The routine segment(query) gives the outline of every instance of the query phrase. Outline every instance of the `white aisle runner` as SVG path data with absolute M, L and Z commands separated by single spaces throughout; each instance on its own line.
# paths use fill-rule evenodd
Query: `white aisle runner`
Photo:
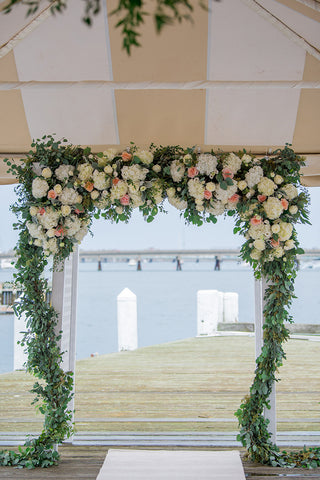
M 96 480 L 245 480 L 245 476 L 240 457 L 240 453 L 236 451 L 188 451 L 152 450 L 128 450 L 110 449 Z

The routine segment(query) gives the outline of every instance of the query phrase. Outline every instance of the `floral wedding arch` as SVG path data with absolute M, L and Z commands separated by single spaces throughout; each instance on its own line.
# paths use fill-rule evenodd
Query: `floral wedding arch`
M 32 144 L 32 149 L 22 163 L 17 165 L 6 160 L 10 170 L 18 179 L 18 201 L 12 208 L 19 218 L 15 226 L 20 233 L 16 251 L 16 282 L 22 285 L 24 294 L 16 310 L 26 315 L 27 327 L 23 343 L 28 353 L 27 370 L 38 378 L 32 389 L 40 412 L 44 414 L 43 431 L 38 438 L 27 441 L 18 453 L 11 451 L 0 451 L 0 465 L 17 465 L 32 468 L 37 466 L 46 467 L 56 463 L 60 456 L 54 447 L 72 434 L 72 412 L 67 408 L 73 394 L 72 372 L 65 372 L 61 366 L 63 353 L 58 345 L 62 332 L 56 332 L 58 314 L 45 300 L 48 283 L 42 276 L 49 256 L 53 255 L 55 268 L 67 258 L 88 232 L 93 217 L 102 217 L 113 222 L 128 221 L 134 208 L 138 208 L 150 223 L 163 208 L 162 203 L 165 198 L 180 211 L 186 222 L 200 226 L 205 222 L 216 223 L 218 215 L 226 214 L 235 217 L 235 232 L 244 235 L 240 256 L 253 267 L 256 278 L 264 277 L 268 284 L 265 295 L 264 322 L 264 345 L 256 363 L 255 377 L 248 395 L 235 414 L 238 418 L 240 430 L 238 438 L 247 449 L 252 460 L 275 466 L 320 466 L 320 448 L 312 448 L 292 453 L 282 452 L 272 443 L 267 420 L 263 415 L 263 407 L 269 407 L 269 398 L 276 373 L 286 355 L 282 346 L 289 336 L 285 323 L 292 322 L 288 309 L 294 296 L 294 281 L 296 274 L 296 255 L 304 252 L 299 246 L 294 225 L 298 223 L 309 223 L 307 213 L 308 195 L 300 186 L 300 171 L 303 161 L 288 145 L 263 158 L 256 158 L 244 150 L 237 153 L 212 152 L 200 154 L 195 147 L 184 149 L 179 146 L 156 147 L 152 144 L 149 150 L 140 150 L 134 145 L 120 153 L 112 149 L 96 154 L 92 153 L 90 149 L 69 145 L 66 140 L 58 141 L 51 136 L 45 136 Z

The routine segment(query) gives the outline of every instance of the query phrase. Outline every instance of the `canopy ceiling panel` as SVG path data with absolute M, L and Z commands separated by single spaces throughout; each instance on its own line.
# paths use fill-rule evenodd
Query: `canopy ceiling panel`
M 117 6 L 117 0 L 107 0 L 90 29 L 81 22 L 83 4 L 77 0 L 68 0 L 68 9 L 61 15 L 51 16 L 48 7 L 27 20 L 25 7 L 15 7 L 9 15 L 0 15 L 0 154 L 23 154 L 29 150 L 32 138 L 38 138 L 47 133 L 54 133 L 76 144 L 91 145 L 96 152 L 117 144 L 121 149 L 132 141 L 144 147 L 151 143 L 164 144 L 200 145 L 204 149 L 236 150 L 241 146 L 252 152 L 265 154 L 268 149 L 291 143 L 299 154 L 313 154 L 313 184 L 320 170 L 320 115 L 320 12 L 295 0 L 232 0 L 210 1 L 208 11 L 195 4 L 193 24 L 187 22 L 165 29 L 160 35 L 156 35 L 152 19 L 148 17 L 141 31 L 141 48 L 134 49 L 130 57 L 120 48 L 122 40 L 119 29 L 113 28 L 118 19 L 107 14 Z M 0 175 L 6 181 L 3 165 Z M 154 4 L 149 0 L 146 7 Z

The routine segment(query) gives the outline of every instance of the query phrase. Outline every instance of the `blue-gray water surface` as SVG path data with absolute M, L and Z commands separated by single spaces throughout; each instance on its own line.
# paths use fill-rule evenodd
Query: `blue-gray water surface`
M 196 298 L 198 289 L 215 289 L 226 292 L 237 292 L 239 296 L 239 322 L 254 322 L 254 282 L 252 270 L 233 263 L 223 262 L 221 271 L 213 271 L 213 263 L 205 262 L 194 263 L 185 261 L 181 271 L 177 272 L 175 263 L 167 262 L 142 263 L 142 271 L 136 271 L 136 268 L 125 263 L 102 263 L 102 271 L 97 271 L 97 263 L 80 263 L 79 272 L 77 327 L 77 359 L 85 358 L 94 353 L 104 354 L 117 351 L 117 296 L 126 286 L 137 295 L 138 313 L 138 342 L 140 347 L 196 336 Z M 320 269 L 310 269 L 306 268 L 299 271 L 296 281 L 296 292 L 297 298 L 294 302 L 291 312 L 296 323 L 319 323 L 320 298 L 316 290 L 320 280 Z M 13 315 L 0 315 L 0 350 L 1 354 L 0 373 L 11 371 L 13 367 Z M 13 270 L 0 270 L 0 282 L 11 280 Z

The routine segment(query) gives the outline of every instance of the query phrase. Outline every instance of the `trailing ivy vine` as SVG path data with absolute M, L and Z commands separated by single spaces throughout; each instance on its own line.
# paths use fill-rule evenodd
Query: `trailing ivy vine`
M 241 258 L 252 265 L 256 278 L 264 278 L 268 285 L 265 293 L 264 322 L 264 345 L 256 363 L 255 377 L 248 396 L 244 400 L 236 413 L 240 429 L 239 438 L 253 460 L 270 465 L 286 467 L 302 466 L 310 468 L 320 466 L 320 448 L 312 448 L 293 453 L 281 452 L 271 441 L 267 420 L 263 415 L 264 407 L 269 408 L 269 396 L 279 368 L 285 358 L 283 346 L 289 335 L 286 324 L 293 321 L 288 312 L 293 298 L 297 255 L 302 253 L 294 226 L 297 222 L 308 223 L 308 194 L 300 186 L 300 171 L 303 161 L 288 145 L 267 157 L 257 158 L 243 150 L 236 153 L 215 152 L 199 153 L 195 147 L 185 149 L 180 146 L 151 146 L 149 150 L 141 150 L 133 144 L 125 151 L 121 152 L 111 149 L 94 155 L 91 150 L 69 145 L 66 140 L 58 141 L 51 136 L 45 136 L 33 143 L 27 157 L 19 165 L 6 160 L 10 170 L 19 180 L 17 203 L 12 207 L 18 218 L 19 240 L 15 250 L 17 258 L 15 280 L 23 289 L 22 301 L 15 307 L 18 314 L 26 313 L 27 329 L 23 342 L 28 354 L 26 369 L 37 378 L 32 390 L 35 395 L 34 404 L 44 416 L 43 431 L 37 439 L 29 439 L 19 452 L 0 451 L 0 465 L 12 465 L 31 468 L 52 466 L 60 457 L 55 446 L 72 434 L 72 413 L 68 406 L 72 397 L 73 383 L 72 372 L 64 372 L 61 366 L 63 354 L 60 349 L 61 332 L 57 331 L 57 312 L 45 301 L 48 285 L 43 275 L 49 257 L 53 255 L 55 268 L 69 255 L 90 229 L 92 217 L 102 217 L 113 222 L 128 221 L 134 208 L 138 208 L 149 223 L 162 211 L 165 198 L 180 211 L 186 222 L 200 226 L 205 222 L 216 223 L 218 214 L 234 216 L 236 221 L 234 231 L 244 236 L 245 240 L 241 250 Z

